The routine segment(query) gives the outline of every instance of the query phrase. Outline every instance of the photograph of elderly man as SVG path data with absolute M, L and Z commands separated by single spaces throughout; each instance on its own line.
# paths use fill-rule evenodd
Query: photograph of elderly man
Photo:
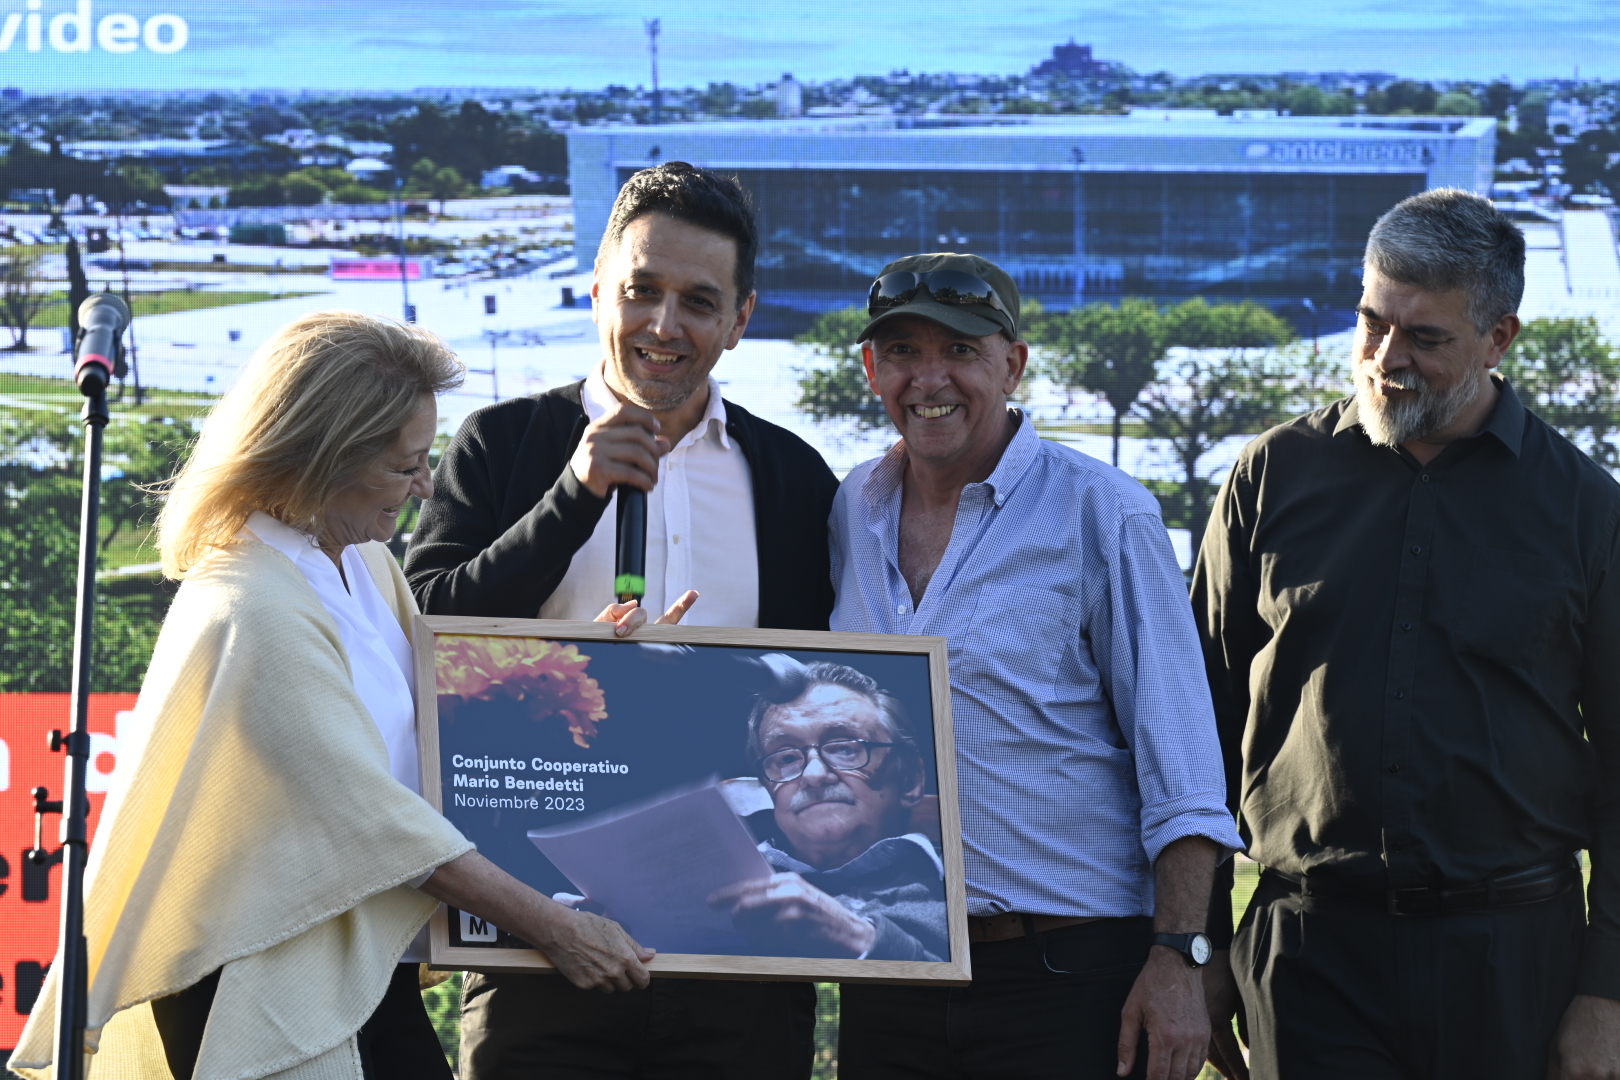
M 1268 431 L 1246 446 L 1222 488 L 1196 566 L 1194 593 L 1234 807 L 1263 876 L 1237 931 L 1215 921 L 1223 1026 L 1240 1007 L 1251 1042 L 1253 1076 L 1273 1080 L 1434 1076 L 1620 1077 L 1620 585 L 1620 485 L 1528 407 L 1496 369 L 1519 333 L 1527 244 L 1519 228 L 1483 196 L 1441 187 L 1406 199 L 1377 220 L 1367 242 L 1353 351 L 1354 395 Z M 1593 856 L 1588 911 L 1582 897 L 1581 848 Z M 1211 910 L 1230 911 L 1228 878 Z
M 433 614 L 614 621 L 626 635 L 648 619 L 640 604 L 614 605 L 616 488 L 625 485 L 647 491 L 646 607 L 664 623 L 825 630 L 832 603 L 824 532 L 837 481 L 818 452 L 794 435 L 724 399 L 711 371 L 744 334 L 755 305 L 754 273 L 760 235 L 750 197 L 735 179 L 674 161 L 634 173 L 619 191 L 596 258 L 591 298 L 603 359 L 582 381 L 487 407 L 470 415 L 437 466 L 435 497 L 426 501 L 406 557 L 406 575 L 424 611 Z M 810 984 L 650 979 L 638 962 L 609 978 L 571 981 L 543 975 L 470 975 L 463 994 L 461 1065 L 464 1078 L 641 1076 L 804 1078 L 811 1068 L 815 992 Z
M 760 844 L 775 874 L 769 879 L 741 883 L 711 897 L 711 903 L 728 909 L 762 955 L 847 957 L 864 959 L 941 961 L 949 957 L 943 869 L 935 844 L 939 830 L 937 800 L 925 797 L 924 761 L 902 706 L 872 679 L 847 665 L 824 662 L 795 667 L 778 692 L 758 698 L 748 722 L 748 750 L 771 802 L 775 835 Z
M 902 440 L 884 456 L 855 467 L 837 494 L 831 523 L 836 631 L 944 635 L 948 640 L 973 981 L 965 990 L 846 984 L 842 992 L 839 1070 L 845 1080 L 906 1076 L 943 1078 L 1147 1076 L 1191 1080 L 1204 1065 L 1210 1033 L 1199 967 L 1209 960 L 1204 890 L 1220 862 L 1241 845 L 1226 805 L 1219 747 L 1186 587 L 1154 497 L 1125 473 L 1038 436 L 1027 414 L 1007 407 L 1030 358 L 1020 331 L 1020 296 L 1012 277 L 982 257 L 949 253 L 912 256 L 887 265 L 870 288 L 863 341 L 867 377 Z

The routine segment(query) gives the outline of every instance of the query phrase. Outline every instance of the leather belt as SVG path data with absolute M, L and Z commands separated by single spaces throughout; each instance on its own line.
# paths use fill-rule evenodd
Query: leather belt
M 1102 917 L 1070 917 L 1019 913 L 1014 912 L 991 916 L 968 916 L 969 939 L 971 943 L 987 943 L 1014 939 L 1046 932 L 1069 926 L 1098 921 Z
M 1380 891 L 1361 888 L 1318 875 L 1297 875 L 1269 868 L 1264 871 L 1289 884 L 1304 895 L 1346 900 L 1384 908 L 1387 914 L 1398 916 L 1425 916 L 1491 908 L 1527 905 L 1554 899 L 1580 886 L 1582 880 L 1579 864 L 1573 856 L 1562 856 L 1541 864 L 1465 886 L 1436 886 L 1394 889 Z

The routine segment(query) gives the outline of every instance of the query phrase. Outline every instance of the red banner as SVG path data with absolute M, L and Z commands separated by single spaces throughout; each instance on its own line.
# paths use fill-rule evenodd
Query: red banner
M 42 840 L 49 857 L 44 865 L 36 865 L 26 857 L 34 842 L 33 787 L 47 786 L 51 800 L 63 798 L 66 755 L 48 750 L 48 732 L 70 728 L 69 694 L 0 694 L 0 1052 L 0 1059 L 14 1047 L 58 944 L 61 877 L 60 816 L 46 816 Z M 117 765 L 119 735 L 130 735 L 136 694 L 92 694 L 90 703 L 91 759 L 88 774 L 91 839 Z
M 333 259 L 330 265 L 330 276 L 332 280 L 375 281 L 399 281 L 401 276 L 399 259 L 374 258 L 370 259 Z M 412 281 L 420 280 L 429 273 L 428 266 L 422 259 L 406 258 L 405 263 L 405 279 Z

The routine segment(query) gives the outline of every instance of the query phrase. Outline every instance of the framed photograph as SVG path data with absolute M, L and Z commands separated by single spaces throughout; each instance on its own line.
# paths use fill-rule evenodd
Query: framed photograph
M 946 645 L 944 638 L 649 625 L 623 640 L 605 623 L 419 616 L 414 633 L 422 794 L 500 867 L 548 896 L 617 920 L 641 943 L 657 950 L 653 976 L 966 984 L 970 973 Z M 432 967 L 473 971 L 554 970 L 542 951 L 468 912 L 442 907 L 430 923 Z

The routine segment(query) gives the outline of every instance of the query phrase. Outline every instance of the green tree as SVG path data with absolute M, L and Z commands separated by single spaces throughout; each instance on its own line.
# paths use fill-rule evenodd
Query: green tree
M 411 167 L 405 189 L 406 193 L 437 199 L 440 203 L 439 212 L 443 213 L 445 200 L 462 196 L 468 189 L 468 184 L 454 167 L 440 167 L 430 158 L 423 157 Z
M 387 193 L 377 188 L 357 182 L 350 182 L 333 190 L 332 195 L 334 202 L 345 204 L 371 204 L 389 201 L 389 197 Z
M 1505 118 L 1507 109 L 1513 104 L 1514 92 L 1511 83 L 1499 80 L 1488 85 L 1485 90 L 1485 100 L 1487 112 L 1500 118 Z
M 260 175 L 251 176 L 231 185 L 228 195 L 229 206 L 233 208 L 283 205 L 285 200 L 280 179 L 275 177 Z
M 158 172 L 149 166 L 136 162 L 124 161 L 108 174 L 107 183 L 102 186 L 101 194 L 106 201 L 116 206 L 126 206 L 137 202 L 149 205 L 167 205 L 169 200 L 164 188 L 164 177 Z
M 1481 102 L 1471 94 L 1458 91 L 1442 94 L 1435 103 L 1434 112 L 1439 115 L 1473 116 L 1482 113 Z
M 0 310 L 12 335 L 13 342 L 10 348 L 15 351 L 28 350 L 27 334 L 29 327 L 48 300 L 46 291 L 35 288 L 45 248 L 19 245 L 0 251 Z
M 1339 93 L 1330 94 L 1315 85 L 1305 85 L 1289 90 L 1283 100 L 1283 107 L 1296 116 L 1340 115 L 1355 113 L 1355 101 L 1350 95 Z
M 1305 404 L 1313 404 L 1301 390 L 1319 384 L 1314 373 L 1302 378 L 1319 361 L 1300 350 L 1282 354 L 1276 348 L 1294 339 L 1289 323 L 1252 301 L 1210 306 L 1200 297 L 1164 312 L 1164 340 L 1185 350 L 1170 363 L 1166 376 L 1147 387 L 1134 408 L 1151 437 L 1168 442 L 1181 470 L 1179 505 L 1167 507 L 1166 517 L 1180 519 L 1191 532 L 1194 553 L 1200 544 L 1217 484 L 1199 469 L 1202 459 L 1222 441 L 1232 436 L 1262 432 Z
M 7 631 L 0 643 L 0 692 L 61 692 L 69 689 L 74 626 L 83 436 L 78 422 L 51 410 L 0 413 L 0 623 Z M 106 692 L 138 690 L 173 590 L 145 575 L 123 575 L 98 581 L 94 649 L 94 690 Z M 119 418 L 108 429 L 104 460 L 116 474 L 103 483 L 102 555 L 126 530 L 133 531 L 149 504 L 140 486 L 168 476 L 193 431 L 188 425 L 155 420 L 131 424 Z
M 1546 92 L 1537 90 L 1526 93 L 1518 105 L 1518 116 L 1520 133 L 1526 135 L 1545 136 L 1549 111 L 1549 97 Z
M 1123 420 L 1146 387 L 1155 380 L 1169 344 L 1166 321 L 1152 299 L 1128 296 L 1117 306 L 1095 304 L 1032 321 L 1032 340 L 1044 347 L 1047 357 L 1042 373 L 1067 392 L 1077 389 L 1101 395 L 1112 409 L 1112 464 L 1118 466 Z
M 795 407 L 819 421 L 850 419 L 862 430 L 879 429 L 888 422 L 881 400 L 872 393 L 866 376 L 862 354 L 855 340 L 870 319 L 865 306 L 856 306 L 825 313 L 817 318 L 810 329 L 794 338 L 796 344 L 808 346 L 822 363 L 798 369 L 800 395 Z
M 459 1070 L 460 1028 L 460 1005 L 463 977 L 463 973 L 455 972 L 448 980 L 422 992 L 424 1005 L 447 1060 L 453 1070 Z
M 444 211 L 445 200 L 466 196 L 470 189 L 470 185 L 455 168 L 447 166 L 435 171 L 429 185 L 430 194 L 439 200 L 441 216 Z
M 320 204 L 328 193 L 328 188 L 317 179 L 306 174 L 294 173 L 284 177 L 280 184 L 285 204 L 297 206 L 308 206 Z
M 1439 95 L 1432 85 L 1426 82 L 1420 83 L 1410 80 L 1400 80 L 1391 84 L 1382 92 L 1387 110 L 1393 114 L 1429 114 L 1433 113 Z
M 1520 397 L 1532 411 L 1567 437 L 1607 470 L 1620 469 L 1620 351 L 1604 337 L 1596 318 L 1589 316 L 1574 318 L 1549 318 L 1529 320 L 1503 361 L 1501 371 L 1512 383 Z

